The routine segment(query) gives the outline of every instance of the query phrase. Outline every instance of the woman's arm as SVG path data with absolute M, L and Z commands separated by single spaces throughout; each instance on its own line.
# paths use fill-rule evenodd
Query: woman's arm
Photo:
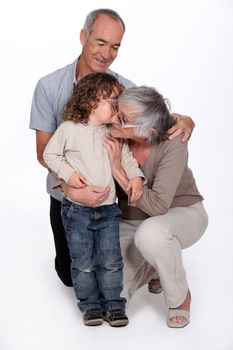
M 103 144 L 105 148 L 106 148 L 108 152 L 109 158 L 111 164 L 112 174 L 115 179 L 124 191 L 127 193 L 126 189 L 129 181 L 121 163 L 121 157 L 122 151 L 123 141 L 119 139 L 115 139 L 112 137 L 108 135 L 106 135 L 103 140 Z
M 162 144 L 159 152 L 156 156 L 160 156 L 156 165 L 152 164 L 151 166 L 155 166 L 155 176 L 152 184 L 150 188 L 144 187 L 143 196 L 137 201 L 136 206 L 145 212 L 150 216 L 155 216 L 165 214 L 169 209 L 173 200 L 178 187 L 185 168 L 187 164 L 188 155 L 187 144 L 182 142 L 180 136 L 172 141 L 166 141 Z
M 104 137 L 103 143 L 108 152 L 112 170 L 112 174 L 114 178 L 129 197 L 131 203 L 135 202 L 142 194 L 142 186 L 143 182 L 142 179 L 144 179 L 144 184 L 146 181 L 144 175 L 138 165 L 137 161 L 133 158 L 132 154 L 129 149 L 128 145 L 122 142 L 122 140 L 116 139 L 109 135 Z

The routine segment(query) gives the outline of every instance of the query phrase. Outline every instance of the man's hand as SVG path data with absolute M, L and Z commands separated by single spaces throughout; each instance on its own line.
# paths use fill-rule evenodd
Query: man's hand
M 79 189 L 72 187 L 68 186 L 67 184 L 63 183 L 61 186 L 64 193 L 72 200 L 81 204 L 86 205 L 84 206 L 95 207 L 101 205 L 108 197 L 110 192 L 110 188 L 109 187 L 103 188 L 104 187 L 91 186 L 89 185 L 83 188 L 79 188 Z
M 183 116 L 175 113 L 174 113 L 170 115 L 178 122 L 168 130 L 169 138 L 171 140 L 172 140 L 176 137 L 181 134 L 183 134 L 182 141 L 183 142 L 187 142 L 190 138 L 193 130 L 195 126 L 195 124 L 191 118 L 187 116 Z

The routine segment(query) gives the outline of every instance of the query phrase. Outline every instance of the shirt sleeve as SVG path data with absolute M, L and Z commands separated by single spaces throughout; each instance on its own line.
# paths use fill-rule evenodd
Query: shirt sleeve
M 57 127 L 56 117 L 54 113 L 54 104 L 52 96 L 52 91 L 49 90 L 48 85 L 44 84 L 43 80 L 39 80 L 35 89 L 32 101 L 31 109 L 30 122 L 29 128 L 36 130 L 39 130 L 47 132 L 54 132 Z
M 67 141 L 66 130 L 64 126 L 65 122 L 58 127 L 58 128 L 53 135 L 46 146 L 43 154 L 44 160 L 49 169 L 55 173 L 59 178 L 64 180 L 67 184 L 70 176 L 76 171 L 67 161 L 65 157 L 65 150 Z
M 143 184 L 144 186 L 147 182 L 147 180 L 139 166 L 137 161 L 133 156 L 131 151 L 130 150 L 127 142 L 124 142 L 123 145 L 122 150 L 122 154 L 121 163 L 124 170 L 129 180 L 130 180 L 133 178 L 138 176 L 142 178 Z
M 166 147 L 164 147 L 161 153 L 160 158 L 155 170 L 155 175 L 151 188 L 144 187 L 143 195 L 139 199 L 135 205 L 142 210 L 150 216 L 155 216 L 165 214 L 169 209 L 181 179 L 184 170 L 187 164 L 188 154 L 187 143 L 182 143 L 181 139 L 178 136 L 175 140 L 166 142 Z

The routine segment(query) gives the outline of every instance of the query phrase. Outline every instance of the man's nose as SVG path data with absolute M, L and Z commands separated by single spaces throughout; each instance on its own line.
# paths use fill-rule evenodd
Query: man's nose
M 104 46 L 106 47 L 102 47 L 101 54 L 104 59 L 107 60 L 110 58 L 111 58 L 111 48 Z

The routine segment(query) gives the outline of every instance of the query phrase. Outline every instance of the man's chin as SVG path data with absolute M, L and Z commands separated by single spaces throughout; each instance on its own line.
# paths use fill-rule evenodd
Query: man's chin
M 96 60 L 95 63 L 94 68 L 95 66 L 95 71 L 98 72 L 105 72 L 110 65 L 112 63 L 107 62 L 109 63 L 102 63 Z

